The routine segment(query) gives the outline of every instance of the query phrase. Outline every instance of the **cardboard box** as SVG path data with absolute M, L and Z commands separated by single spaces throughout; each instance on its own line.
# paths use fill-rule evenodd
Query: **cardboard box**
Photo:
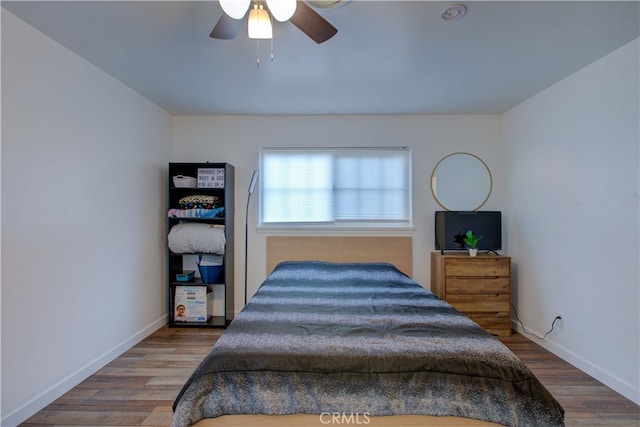
M 213 314 L 214 294 L 209 290 L 207 286 L 176 286 L 175 290 L 174 307 L 174 322 L 206 322 Z

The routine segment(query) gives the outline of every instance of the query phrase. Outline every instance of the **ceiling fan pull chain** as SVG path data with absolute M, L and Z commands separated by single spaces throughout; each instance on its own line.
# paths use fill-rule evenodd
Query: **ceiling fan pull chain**
M 270 49 L 271 62 L 273 62 L 274 57 L 274 53 L 273 48 L 274 40 L 273 33 L 270 41 L 271 51 Z M 273 29 L 273 17 L 271 13 L 269 16 L 269 18 Z
M 256 39 L 256 47 L 257 45 L 256 54 L 256 62 L 258 68 L 260 66 L 259 51 L 259 39 Z

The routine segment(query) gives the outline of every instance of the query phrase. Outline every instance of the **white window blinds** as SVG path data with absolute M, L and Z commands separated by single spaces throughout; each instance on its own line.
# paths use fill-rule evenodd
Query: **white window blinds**
M 410 150 L 405 147 L 386 148 L 262 148 L 261 155 L 260 221 L 262 225 L 277 224 L 290 224 L 295 225 L 344 222 L 353 225 L 376 223 L 390 223 L 411 224 L 411 214 L 410 167 L 411 163 Z

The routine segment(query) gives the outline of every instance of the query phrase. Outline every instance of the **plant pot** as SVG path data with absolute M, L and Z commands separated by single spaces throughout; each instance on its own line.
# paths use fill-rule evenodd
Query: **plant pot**
M 470 257 L 475 257 L 477 254 L 478 249 L 476 248 L 470 248 L 468 249 Z

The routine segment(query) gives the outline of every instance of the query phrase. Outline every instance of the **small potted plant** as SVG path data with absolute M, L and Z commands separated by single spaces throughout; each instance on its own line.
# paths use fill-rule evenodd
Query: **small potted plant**
M 477 254 L 477 246 L 478 242 L 485 236 L 477 236 L 473 235 L 472 230 L 467 230 L 467 231 L 464 236 L 463 241 L 467 246 L 469 251 L 469 255 L 472 256 L 476 256 Z

